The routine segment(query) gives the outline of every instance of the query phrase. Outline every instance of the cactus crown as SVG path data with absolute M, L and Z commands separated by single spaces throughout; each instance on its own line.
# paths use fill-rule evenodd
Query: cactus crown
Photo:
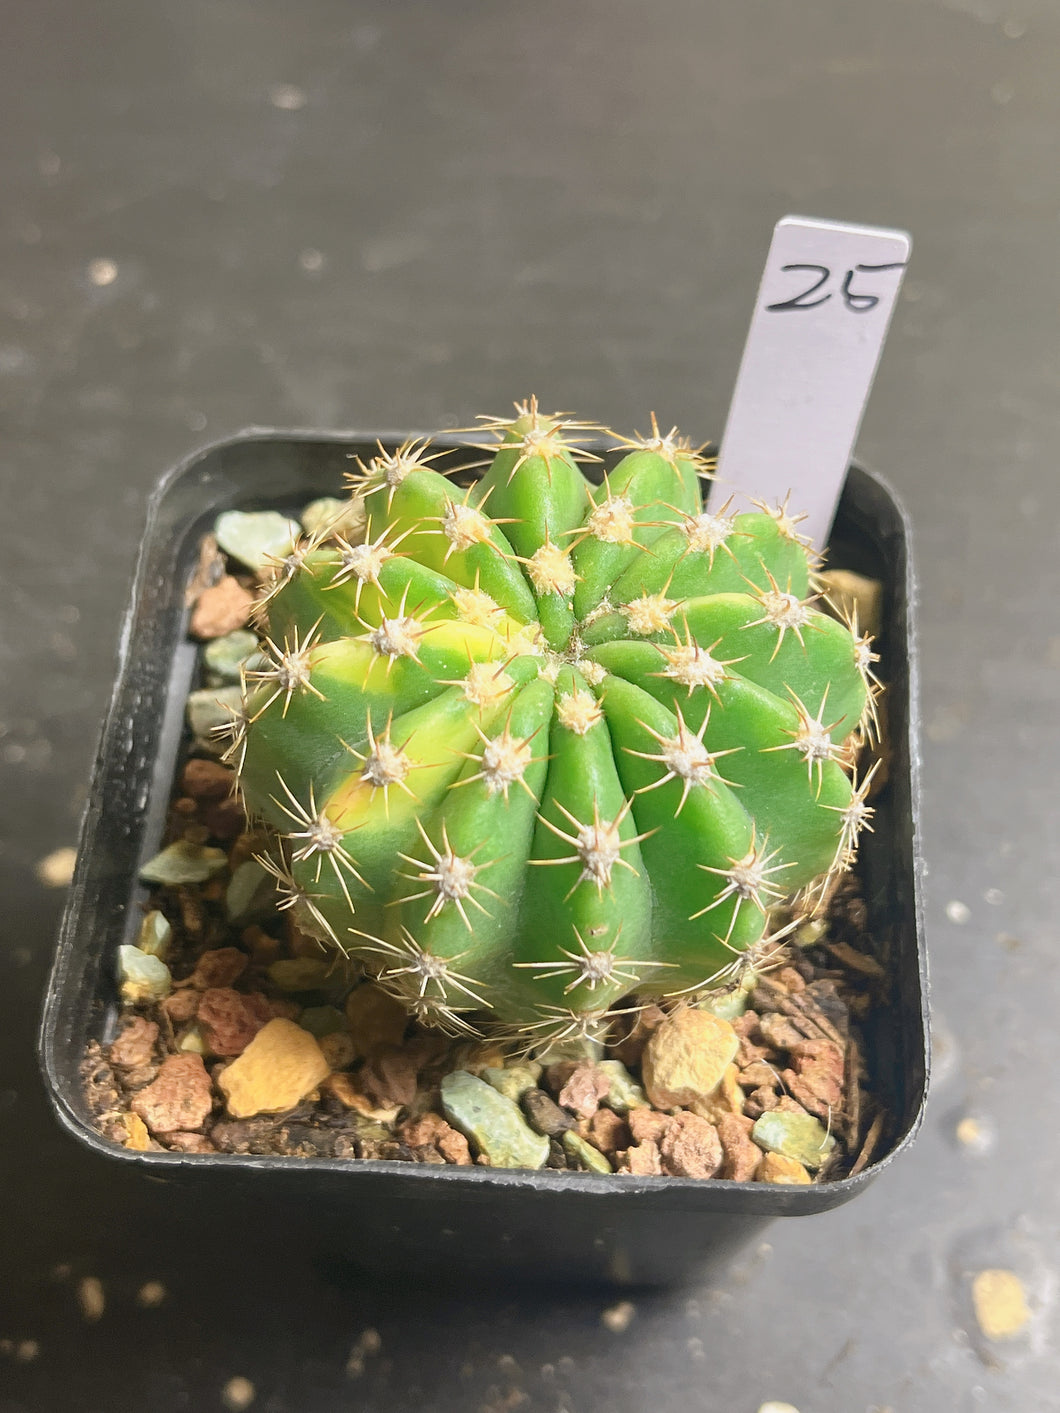
M 704 459 L 673 431 L 621 441 L 622 457 L 595 485 L 580 470 L 582 424 L 542 413 L 533 399 L 486 425 L 499 444 L 482 478 L 463 486 L 434 467 L 425 441 L 381 452 L 350 479 L 364 510 L 363 537 L 317 532 L 283 562 L 259 608 L 264 664 L 245 674 L 244 704 L 231 753 L 247 805 L 275 834 L 267 863 L 304 930 L 361 961 L 424 1022 L 461 1034 L 489 1017 L 530 1038 L 594 1034 L 623 997 L 696 993 L 761 944 L 777 904 L 811 900 L 824 879 L 848 866 L 870 807 L 848 777 L 851 741 L 872 723 L 871 644 L 815 606 L 811 557 L 786 506 L 741 514 L 703 509 Z

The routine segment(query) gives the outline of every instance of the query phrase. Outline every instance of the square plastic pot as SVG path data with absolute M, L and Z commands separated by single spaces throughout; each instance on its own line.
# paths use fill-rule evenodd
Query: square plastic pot
M 794 1186 L 307 1158 L 133 1152 L 104 1139 L 94 1128 L 83 1097 L 78 1069 L 88 1041 L 110 1042 L 119 1017 L 114 963 L 120 943 L 134 940 L 144 896 L 137 869 L 158 847 L 184 728 L 184 705 L 196 672 L 197 648 L 187 637 L 184 590 L 196 561 L 200 538 L 224 509 L 297 508 L 317 496 L 337 493 L 351 455 L 372 456 L 375 436 L 253 430 L 200 452 L 166 476 L 154 494 L 122 638 L 119 670 L 96 761 L 79 852 L 47 994 L 41 1034 L 41 1065 L 61 1123 L 88 1148 L 164 1182 L 193 1184 L 204 1202 L 212 1192 L 241 1195 L 249 1205 L 311 1216 L 332 1255 L 392 1271 L 629 1284 L 677 1282 L 746 1241 L 774 1218 L 818 1214 L 855 1198 L 909 1146 L 921 1121 L 927 1082 L 926 968 L 920 929 L 913 581 L 906 518 L 883 481 L 852 466 L 831 540 L 829 562 L 882 579 L 886 589 L 881 674 L 888 686 L 889 782 L 876 804 L 875 832 L 864 836 L 859 864 L 877 956 L 895 975 L 893 1010 L 874 1013 L 865 1041 L 874 1085 L 895 1120 L 890 1146 L 858 1175 L 822 1185 Z M 382 435 L 383 445 L 395 446 L 405 437 Z

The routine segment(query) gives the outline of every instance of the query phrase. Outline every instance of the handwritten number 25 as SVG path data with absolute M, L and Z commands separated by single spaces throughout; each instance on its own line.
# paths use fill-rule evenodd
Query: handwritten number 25
M 832 297 L 832 291 L 822 294 L 817 298 L 810 298 L 826 285 L 832 274 L 831 267 L 817 264 L 795 263 L 781 266 L 783 272 L 803 271 L 816 273 L 818 278 L 804 290 L 790 299 L 765 306 L 769 312 L 810 309 L 821 305 Z M 847 308 L 855 312 L 868 312 L 879 303 L 880 296 L 872 293 L 855 292 L 851 287 L 856 275 L 903 268 L 904 262 L 894 262 L 885 264 L 860 264 L 846 271 L 841 286 L 840 292 Z

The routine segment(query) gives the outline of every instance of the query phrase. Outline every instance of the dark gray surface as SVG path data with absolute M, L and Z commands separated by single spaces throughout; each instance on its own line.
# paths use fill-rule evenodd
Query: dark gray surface
M 1047 608 L 1059 600 L 1060 301 L 1060 10 L 1052 2 L 789 0 L 548 3 L 67 3 L 9 0 L 0 7 L 0 406 L 4 423 L 0 747 L 4 916 L 0 922 L 0 1171 L 5 1207 L 0 1339 L 39 1343 L 31 1361 L 0 1345 L 0 1410 L 213 1409 L 233 1373 L 254 1381 L 259 1409 L 312 1413 L 319 1409 L 754 1410 L 771 1397 L 810 1413 L 1059 1408 L 1054 1299 L 1060 1207 L 1055 1179 L 1057 750 L 1060 633 Z M 35 861 L 73 839 L 148 490 L 161 469 L 199 443 L 252 423 L 340 426 L 463 423 L 529 392 L 605 421 L 642 426 L 650 409 L 704 438 L 720 428 L 771 223 L 786 210 L 907 226 L 917 246 L 859 451 L 897 484 L 913 515 L 922 574 L 929 930 L 937 1024 L 936 1088 L 925 1133 L 907 1160 L 848 1209 L 771 1228 L 767 1241 L 687 1294 L 641 1297 L 624 1335 L 600 1326 L 607 1298 L 451 1289 L 365 1288 L 319 1260 L 282 1215 L 192 1208 L 82 1153 L 57 1132 L 40 1096 L 31 1045 L 60 899 L 35 880 Z M 1024 1278 L 1034 1313 L 1028 1338 L 987 1348 L 969 1314 L 969 1273 L 1000 1265 Z M 85 1274 L 103 1281 L 108 1308 L 96 1325 L 82 1322 L 73 1288 Z M 367 1326 L 383 1339 L 360 1379 L 344 1372 L 350 1346 Z M 954 1136 L 961 1116 L 978 1115 L 995 1141 L 980 1154 Z M 157 1311 L 137 1308 L 135 1291 L 153 1278 L 169 1290 Z M 93 284 L 91 261 L 114 261 L 113 282 Z

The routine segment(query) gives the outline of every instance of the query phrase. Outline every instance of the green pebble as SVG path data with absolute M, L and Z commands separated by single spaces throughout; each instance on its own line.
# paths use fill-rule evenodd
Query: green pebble
M 767 1152 L 772 1152 L 794 1159 L 812 1171 L 820 1168 L 837 1143 L 817 1119 L 807 1113 L 802 1114 L 773 1109 L 762 1114 L 755 1123 L 751 1133 L 752 1140 Z
M 612 1059 L 599 1061 L 596 1066 L 610 1077 L 610 1088 L 603 1102 L 616 1113 L 625 1114 L 632 1108 L 649 1106 L 649 1101 L 641 1086 L 635 1082 L 622 1062 Z
M 482 1080 L 465 1071 L 455 1071 L 443 1077 L 441 1084 L 441 1100 L 446 1119 L 466 1136 L 493 1167 L 538 1169 L 544 1166 L 550 1151 L 548 1138 L 533 1131 L 514 1102 Z
M 318 1039 L 330 1034 L 343 1031 L 347 1028 L 345 1015 L 334 1006 L 325 1005 L 305 1008 L 298 1019 L 298 1024 Z
M 563 1133 L 561 1141 L 568 1155 L 579 1162 L 590 1171 L 605 1174 L 613 1173 L 613 1168 L 607 1157 L 573 1130 L 569 1130 Z
M 238 685 L 240 681 L 240 671 L 242 666 L 258 653 L 258 641 L 254 634 L 244 629 L 238 629 L 228 634 L 212 640 L 206 644 L 203 653 L 204 664 L 216 685 Z
M 172 979 L 168 967 L 156 956 L 144 952 L 132 945 L 121 945 L 118 950 L 117 970 L 122 999 L 129 1004 L 141 1004 L 161 1000 L 169 994 L 172 986 Z
M 344 1126 L 351 1130 L 358 1139 L 374 1142 L 388 1141 L 394 1137 L 392 1130 L 382 1123 L 351 1111 L 344 1118 Z
M 805 949 L 815 945 L 827 935 L 829 928 L 829 924 L 826 920 L 818 919 L 811 919 L 804 923 L 795 931 L 793 939 L 794 944 L 801 948 Z
M 746 993 L 738 991 L 717 994 L 698 1003 L 697 1009 L 705 1010 L 722 1020 L 731 1021 L 738 1018 L 745 1013 L 747 1006 L 747 998 Z
M 242 692 L 239 686 L 206 688 L 195 691 L 188 696 L 186 709 L 188 723 L 197 743 L 215 755 L 221 755 L 231 742 L 231 737 L 214 734 L 231 725 L 234 716 L 242 711 Z
M 276 960 L 268 967 L 267 974 L 271 982 L 281 991 L 292 993 L 328 989 L 333 965 L 328 960 L 307 957 Z
M 195 884 L 204 882 L 224 870 L 227 865 L 227 856 L 223 850 L 183 840 L 178 841 L 164 849 L 141 867 L 140 876 L 143 881 L 168 886 Z
M 276 905 L 276 887 L 275 880 L 256 859 L 249 859 L 240 864 L 233 874 L 225 895 L 225 906 L 227 919 L 234 925 L 246 925 L 271 913 Z
M 258 572 L 288 555 L 301 532 L 300 524 L 275 511 L 247 512 L 229 511 L 219 515 L 214 527 L 214 534 L 221 549 L 247 567 Z
M 172 925 L 160 910 L 152 910 L 144 917 L 136 945 L 140 950 L 164 961 L 168 953 L 173 934 Z
M 697 1005 L 698 1009 L 706 1010 L 721 1019 L 731 1021 L 743 1015 L 746 1011 L 750 994 L 757 983 L 758 978 L 756 973 L 748 972 L 738 988 L 730 990 L 721 990 L 707 995 Z
M 535 1087 L 542 1072 L 542 1066 L 533 1061 L 503 1068 L 487 1067 L 482 1070 L 481 1077 L 496 1090 L 517 1104 L 527 1092 Z

